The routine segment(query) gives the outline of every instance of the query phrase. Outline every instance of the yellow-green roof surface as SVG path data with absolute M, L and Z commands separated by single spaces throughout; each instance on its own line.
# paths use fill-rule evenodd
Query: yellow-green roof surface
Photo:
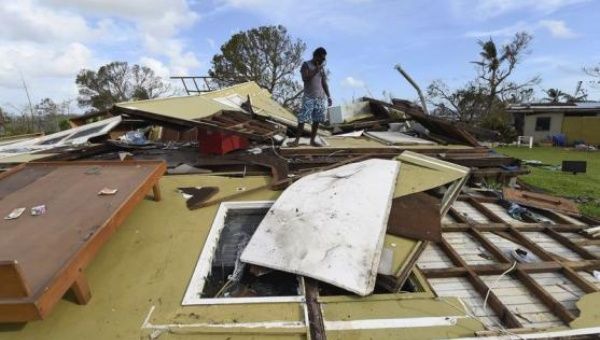
M 196 175 L 165 176 L 161 181 L 162 201 L 145 200 L 141 203 L 100 251 L 89 267 L 84 272 L 89 281 L 92 297 L 88 305 L 77 305 L 68 295 L 57 304 L 47 319 L 23 324 L 0 324 L 0 339 L 138 339 L 142 338 L 243 339 L 272 337 L 278 339 L 306 339 L 306 328 L 282 329 L 275 328 L 257 329 L 233 327 L 248 322 L 280 322 L 303 323 L 306 317 L 301 302 L 206 306 L 181 306 L 182 299 L 218 208 L 218 204 L 193 211 L 187 209 L 183 197 L 175 188 L 194 186 L 217 186 L 221 189 L 215 198 L 231 195 L 241 188 L 249 189 L 266 184 L 270 179 L 266 177 L 233 178 Z M 325 318 L 331 321 L 360 319 L 464 315 L 459 301 L 454 298 L 437 299 L 430 292 L 405 294 L 384 294 L 361 298 L 352 296 L 326 297 L 323 306 Z M 327 332 L 331 338 L 358 338 L 372 335 L 376 338 L 404 336 L 408 338 L 423 338 L 473 335 L 475 331 L 484 329 L 478 321 L 461 317 L 456 325 L 439 327 L 365 331 L 339 330 Z M 276 199 L 280 192 L 262 190 L 239 197 L 236 201 L 259 201 Z M 206 325 L 230 324 L 220 330 Z M 393 237 L 392 242 L 403 245 L 403 240 Z M 416 242 L 407 240 L 409 249 Z
M 194 120 L 208 117 L 222 110 L 236 110 L 236 106 L 228 105 L 226 97 L 234 95 L 238 100 L 245 101 L 249 95 L 256 114 L 267 117 L 271 117 L 282 120 L 291 124 L 296 124 L 296 116 L 272 99 L 268 91 L 259 87 L 255 82 L 248 82 L 239 84 L 220 90 L 205 93 L 198 95 L 181 96 L 175 97 L 153 99 L 118 103 L 116 107 L 138 110 L 179 119 Z
M 267 177 L 234 178 L 199 175 L 164 176 L 161 180 L 162 200 L 158 202 L 148 199 L 140 203 L 84 271 L 90 285 L 92 297 L 88 305 L 77 305 L 69 292 L 55 307 L 45 320 L 19 324 L 0 324 L 0 340 L 9 339 L 180 339 L 306 339 L 305 311 L 301 302 L 182 306 L 181 302 L 219 206 L 215 205 L 192 211 L 187 209 L 184 198 L 176 189 L 180 187 L 201 186 L 217 186 L 220 190 L 215 198 L 225 197 L 238 192 L 242 187 L 247 190 L 267 184 L 271 179 Z M 454 297 L 435 297 L 428 288 L 424 292 L 399 294 L 377 294 L 363 298 L 355 296 L 325 296 L 319 298 L 325 322 L 349 327 L 356 321 L 362 324 L 390 320 L 408 322 L 412 319 L 456 317 L 456 324 L 428 327 L 364 328 L 359 330 L 340 327 L 326 331 L 329 339 L 423 339 L 471 336 L 484 329 L 480 321 L 468 317 L 460 300 Z M 572 323 L 572 327 L 584 327 L 597 324 L 600 316 L 595 311 L 599 294 L 591 294 L 580 300 L 581 318 Z M 395 269 L 411 251 L 417 241 L 387 236 L 386 245 L 394 244 L 400 251 L 394 254 L 393 265 Z M 236 198 L 235 201 L 267 201 L 276 199 L 280 193 L 263 189 Z M 265 322 L 297 326 L 293 327 L 249 327 L 256 323 Z

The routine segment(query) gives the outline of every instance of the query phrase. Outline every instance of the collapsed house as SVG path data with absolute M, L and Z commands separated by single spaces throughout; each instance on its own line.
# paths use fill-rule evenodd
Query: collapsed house
M 73 129 L 47 136 L 26 136 L 0 143 L 0 196 L 4 218 L 0 223 L 0 338 L 264 338 L 462 338 L 491 336 L 533 338 L 582 336 L 600 333 L 596 304 L 600 298 L 599 222 L 581 215 L 571 201 L 514 188 L 514 177 L 527 172 L 516 159 L 500 155 L 480 143 L 495 134 L 426 115 L 415 104 L 400 100 L 386 102 L 370 98 L 331 111 L 330 122 L 319 131 L 320 146 L 286 147 L 287 136 L 296 128 L 295 116 L 272 100 L 269 94 L 252 82 L 198 95 L 122 103 L 92 118 L 97 122 L 75 121 Z M 489 189 L 490 180 L 507 185 L 502 191 Z

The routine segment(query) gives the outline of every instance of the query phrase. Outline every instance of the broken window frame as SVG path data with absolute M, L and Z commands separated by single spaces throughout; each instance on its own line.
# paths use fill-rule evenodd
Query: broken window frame
M 211 266 L 219 240 L 220 235 L 225 226 L 225 219 L 230 209 L 262 209 L 271 207 L 274 201 L 229 201 L 221 203 L 213 220 L 207 237 L 181 302 L 181 306 L 263 303 L 305 302 L 306 298 L 306 289 L 304 277 L 298 275 L 299 284 L 298 288 L 299 292 L 297 296 L 253 297 L 205 298 L 200 297 L 200 293 L 204 290 L 204 285 L 209 274 Z M 378 301 L 396 298 L 399 294 L 405 298 L 434 297 L 433 292 L 425 277 L 415 266 L 407 275 L 420 290 L 415 292 L 379 293 L 364 297 L 365 301 Z M 354 301 L 357 297 L 349 292 L 345 295 L 318 295 L 321 302 L 335 302 Z M 427 245 L 426 241 L 418 246 L 423 248 Z
M 237 209 L 261 209 L 268 208 L 275 202 L 271 201 L 246 201 L 244 202 L 222 202 L 219 207 L 211 225 L 209 233 L 203 246 L 202 251 L 199 257 L 181 303 L 182 306 L 199 305 L 243 304 L 252 303 L 272 303 L 295 302 L 303 302 L 305 298 L 305 289 L 304 278 L 298 275 L 298 295 L 292 296 L 248 297 L 210 298 L 200 296 L 210 272 L 213 259 L 217 248 L 221 233 L 225 227 L 225 223 L 226 217 L 229 211 Z

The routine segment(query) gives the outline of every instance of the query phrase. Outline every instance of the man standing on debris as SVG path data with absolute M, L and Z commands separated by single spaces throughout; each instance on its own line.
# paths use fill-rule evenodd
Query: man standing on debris
M 304 129 L 304 123 L 311 123 L 311 135 L 310 144 L 313 146 L 322 146 L 315 141 L 319 124 L 325 121 L 325 112 L 328 106 L 332 106 L 332 101 L 327 82 L 325 69 L 324 69 L 327 52 L 322 46 L 314 50 L 312 59 L 303 63 L 301 69 L 301 73 L 304 84 L 304 94 L 302 102 L 302 106 L 297 118 L 298 122 L 296 140 L 289 146 L 294 146 L 298 145 L 300 137 Z

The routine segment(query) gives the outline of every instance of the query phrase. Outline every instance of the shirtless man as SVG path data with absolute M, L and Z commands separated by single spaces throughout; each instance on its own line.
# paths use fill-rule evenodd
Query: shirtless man
M 311 124 L 311 133 L 310 144 L 313 146 L 322 146 L 315 141 L 319 124 L 325 121 L 325 111 L 327 107 L 332 105 L 332 101 L 327 83 L 326 74 L 324 68 L 327 52 L 323 47 L 319 47 L 313 53 L 313 58 L 303 63 L 301 69 L 301 73 L 304 84 L 304 93 L 301 110 L 297 117 L 298 123 L 296 139 L 292 146 L 298 145 L 300 137 L 304 129 L 304 124 L 307 123 Z

